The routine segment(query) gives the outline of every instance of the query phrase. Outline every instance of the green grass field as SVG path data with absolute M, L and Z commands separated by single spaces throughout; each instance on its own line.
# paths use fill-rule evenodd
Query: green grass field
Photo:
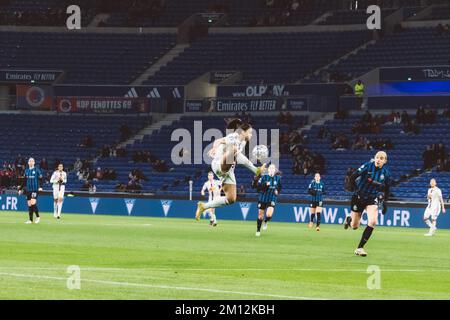
M 40 225 L 25 225 L 26 213 L 1 212 L 0 217 L 0 299 L 259 299 L 450 299 L 450 231 L 438 230 L 436 237 L 423 237 L 425 229 L 377 228 L 367 246 L 368 258 L 352 255 L 363 231 L 344 230 L 340 225 L 323 225 L 320 232 L 308 229 L 305 224 L 272 223 L 259 239 L 254 236 L 256 222 L 220 221 L 218 228 L 210 228 L 207 221 L 178 219 L 77 215 L 65 214 L 60 222 L 48 214 L 44 214 Z M 81 289 L 72 291 L 67 288 L 67 266 L 78 265 L 81 271 Z M 372 264 L 381 269 L 381 288 L 369 290 L 367 286 L 368 274 L 367 269 Z

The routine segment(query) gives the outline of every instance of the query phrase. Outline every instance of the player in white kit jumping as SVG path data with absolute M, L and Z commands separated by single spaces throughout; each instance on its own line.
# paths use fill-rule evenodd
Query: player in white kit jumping
M 442 213 L 445 213 L 445 208 L 443 199 L 442 192 L 437 186 L 436 180 L 434 178 L 430 180 L 430 187 L 428 191 L 427 197 L 428 201 L 428 205 L 424 213 L 424 222 L 430 227 L 429 232 L 424 235 L 426 236 L 433 236 L 437 228 L 436 223 L 438 217 L 442 208 Z M 431 216 L 431 221 L 429 220 Z
M 205 197 L 205 191 L 208 191 L 208 202 L 210 202 L 217 198 L 221 196 L 221 191 L 222 185 L 220 181 L 215 179 L 214 178 L 214 174 L 211 170 L 208 174 L 208 181 L 205 182 L 201 190 L 201 195 Z M 209 208 L 207 211 L 209 212 L 210 220 L 210 225 L 214 227 L 217 226 L 217 221 L 215 213 L 215 208 Z
M 228 124 L 227 129 L 235 131 L 223 138 L 218 139 L 214 142 L 213 147 L 208 154 L 213 158 L 211 165 L 212 170 L 221 181 L 225 196 L 218 197 L 206 203 L 198 202 L 197 209 L 195 216 L 196 220 L 199 220 L 202 213 L 206 210 L 232 204 L 236 201 L 237 197 L 236 178 L 234 172 L 235 165 L 240 164 L 246 167 L 258 177 L 265 170 L 266 164 L 264 164 L 260 167 L 256 167 L 244 154 L 244 149 L 247 142 L 251 140 L 252 134 L 252 128 L 250 124 L 244 123 L 239 119 L 234 119 Z
M 60 220 L 65 189 L 65 185 L 67 182 L 67 175 L 65 171 L 63 171 L 63 164 L 59 164 L 57 170 L 53 173 L 51 177 L 50 182 L 53 186 L 54 211 L 54 217 Z

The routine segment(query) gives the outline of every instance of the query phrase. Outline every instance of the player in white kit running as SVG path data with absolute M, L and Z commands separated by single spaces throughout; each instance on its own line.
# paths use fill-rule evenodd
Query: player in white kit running
M 443 199 L 442 192 L 437 186 L 436 180 L 434 178 L 430 180 L 430 187 L 428 191 L 427 197 L 428 201 L 428 205 L 424 213 L 424 222 L 430 227 L 429 232 L 424 235 L 426 236 L 433 236 L 437 228 L 436 223 L 438 217 L 442 208 L 442 213 L 445 213 L 445 208 Z M 431 216 L 431 221 L 429 220 Z
M 208 181 L 205 182 L 201 190 L 201 195 L 205 197 L 205 191 L 208 191 L 208 202 L 210 202 L 217 198 L 221 196 L 221 191 L 222 185 L 220 181 L 215 179 L 214 178 L 214 174 L 211 170 L 208 174 Z M 209 212 L 210 220 L 210 225 L 214 227 L 217 226 L 217 221 L 215 213 L 215 208 L 209 208 L 207 211 Z
M 225 195 L 216 198 L 206 203 L 198 202 L 197 209 L 195 216 L 196 220 L 199 220 L 202 213 L 206 210 L 232 204 L 236 201 L 237 197 L 236 178 L 234 172 L 235 165 L 240 164 L 246 167 L 258 177 L 265 170 L 266 164 L 257 168 L 244 154 L 244 149 L 247 142 L 251 140 L 252 134 L 252 128 L 250 124 L 244 123 L 239 119 L 234 119 L 228 124 L 227 129 L 235 131 L 224 137 L 215 141 L 212 148 L 208 154 L 213 157 L 211 165 L 213 171 L 222 183 L 222 189 Z
M 57 170 L 53 173 L 51 177 L 50 182 L 53 186 L 54 211 L 54 217 L 60 220 L 61 214 L 63 201 L 65 189 L 65 185 L 67 182 L 67 175 L 65 171 L 63 171 L 63 164 L 59 164 Z

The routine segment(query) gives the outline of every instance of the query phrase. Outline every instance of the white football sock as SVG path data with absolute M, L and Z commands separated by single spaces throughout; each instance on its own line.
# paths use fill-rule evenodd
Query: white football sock
M 426 223 L 428 227 L 432 228 L 433 225 L 432 224 L 430 221 L 431 220 L 426 219 L 428 220 L 425 220 L 425 224 Z
M 60 203 L 58 203 L 58 216 L 61 216 L 62 206 L 62 202 Z
M 236 162 L 244 166 L 250 170 L 251 170 L 255 175 L 257 171 L 257 167 L 244 155 L 240 152 L 238 152 L 238 153 L 236 156 Z
M 208 202 L 204 204 L 204 207 L 205 209 L 214 208 L 220 207 L 225 205 L 228 204 L 227 198 L 224 196 L 220 197 L 218 197 L 213 200 Z
M 58 204 L 54 202 L 54 215 L 56 218 L 58 211 Z

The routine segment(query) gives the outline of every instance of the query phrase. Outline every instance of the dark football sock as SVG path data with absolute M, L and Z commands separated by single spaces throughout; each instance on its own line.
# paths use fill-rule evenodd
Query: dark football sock
M 362 235 L 361 240 L 359 244 L 358 248 L 363 248 L 365 244 L 366 244 L 369 239 L 370 238 L 374 228 L 369 226 L 367 226 L 364 231 Z
M 316 214 L 314 213 L 310 215 L 310 222 L 314 223 L 315 217 Z
M 267 217 L 267 215 L 264 221 L 266 223 L 270 221 L 272 217 Z
M 39 210 L 36 204 L 32 206 L 35 208 L 33 210 L 36 215 L 36 217 L 39 217 Z
M 33 221 L 33 206 L 29 206 L 28 208 L 29 212 L 29 220 L 32 221 Z
M 319 227 L 321 222 L 321 213 L 317 213 L 317 225 L 315 226 Z
M 257 221 L 257 231 L 260 232 L 261 227 L 263 220 L 258 218 Z

